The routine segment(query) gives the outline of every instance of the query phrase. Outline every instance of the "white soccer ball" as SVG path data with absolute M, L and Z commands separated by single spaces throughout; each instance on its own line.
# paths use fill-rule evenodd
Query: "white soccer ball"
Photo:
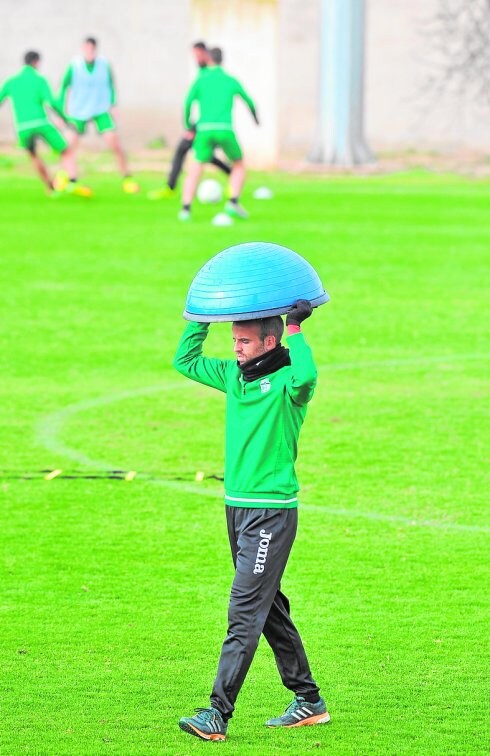
M 212 220 L 212 225 L 217 226 L 224 227 L 233 225 L 233 220 L 230 216 L 225 213 L 218 213 Z
M 273 198 L 273 194 L 272 190 L 267 187 L 263 186 L 258 188 L 254 191 L 253 196 L 255 199 L 264 200 L 269 200 Z
M 219 182 L 213 179 L 206 179 L 200 183 L 197 192 L 197 196 L 200 202 L 204 204 L 214 204 L 220 202 L 223 197 L 223 191 Z

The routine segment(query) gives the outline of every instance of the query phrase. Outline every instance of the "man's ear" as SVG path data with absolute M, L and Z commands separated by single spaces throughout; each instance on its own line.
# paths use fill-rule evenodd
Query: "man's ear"
M 265 337 L 264 342 L 264 346 L 267 352 L 275 348 L 277 344 L 276 339 L 277 338 L 273 335 L 270 334 Z

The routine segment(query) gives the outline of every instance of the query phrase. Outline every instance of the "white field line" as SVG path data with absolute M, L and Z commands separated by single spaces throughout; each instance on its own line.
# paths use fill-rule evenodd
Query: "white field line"
M 37 424 L 36 433 L 36 440 L 47 449 L 57 455 L 62 456 L 93 470 L 106 471 L 122 469 L 120 465 L 98 459 L 93 459 L 81 451 L 64 443 L 61 437 L 65 425 L 71 418 L 97 407 L 101 407 L 142 396 L 173 390 L 182 390 L 184 386 L 191 386 L 196 384 L 180 382 L 148 386 L 103 396 L 71 404 L 42 418 Z M 301 503 L 301 509 L 322 512 L 329 516 L 377 521 L 414 527 L 437 529 L 456 532 L 470 532 L 485 533 L 490 532 L 490 527 L 433 521 L 417 520 L 408 517 L 369 511 L 362 511 L 328 507 L 320 505 Z M 414 359 L 332 364 L 322 368 L 331 370 L 356 369 L 375 367 L 400 367 L 407 365 L 433 364 L 437 362 L 489 359 L 490 355 L 482 354 L 460 355 Z M 163 487 L 208 498 L 223 499 L 223 490 L 214 490 L 180 481 L 152 478 L 142 473 L 138 478 Z
M 439 355 L 419 357 L 398 358 L 381 360 L 342 362 L 330 364 L 319 365 L 318 369 L 324 371 L 361 370 L 375 368 L 388 368 L 421 367 L 446 363 L 490 360 L 490 353 L 469 353 L 465 354 L 457 354 Z
M 173 390 L 181 390 L 190 384 L 180 382 L 158 385 L 153 385 L 116 393 L 78 402 L 67 406 L 44 417 L 38 422 L 36 430 L 36 438 L 45 448 L 57 455 L 63 456 L 81 465 L 94 470 L 105 471 L 121 469 L 111 463 L 98 459 L 93 459 L 82 452 L 65 444 L 60 437 L 64 427 L 71 418 L 91 409 L 108 405 L 146 395 Z

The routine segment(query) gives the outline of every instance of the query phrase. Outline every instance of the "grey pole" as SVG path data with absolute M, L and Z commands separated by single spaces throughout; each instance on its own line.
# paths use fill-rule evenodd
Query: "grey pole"
M 315 159 L 319 162 L 337 165 L 348 166 L 371 162 L 373 157 L 365 141 L 363 120 L 364 108 L 364 47 L 365 25 L 365 0 L 321 0 L 320 93 L 319 122 L 319 136 Z

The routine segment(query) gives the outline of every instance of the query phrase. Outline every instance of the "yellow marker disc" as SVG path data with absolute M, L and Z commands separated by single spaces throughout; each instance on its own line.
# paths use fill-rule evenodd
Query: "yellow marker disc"
M 45 481 L 46 480 L 51 480 L 55 478 L 61 474 L 63 470 L 59 469 L 55 469 L 50 472 L 44 476 Z

